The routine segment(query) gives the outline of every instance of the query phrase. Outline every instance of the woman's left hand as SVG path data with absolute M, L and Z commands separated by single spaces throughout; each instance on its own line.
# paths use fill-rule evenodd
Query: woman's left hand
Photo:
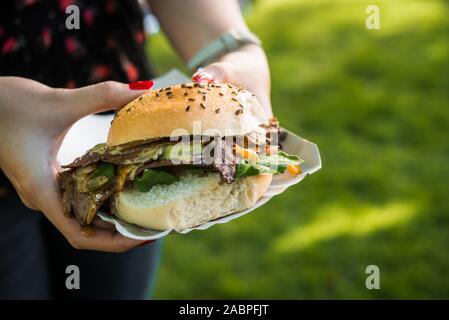
M 239 50 L 226 54 L 215 62 L 205 67 L 200 69 L 192 76 L 192 80 L 196 82 L 209 82 L 222 83 L 226 82 L 241 86 L 247 90 L 255 94 L 261 104 L 267 112 L 267 116 L 272 117 L 272 112 L 270 98 L 270 79 L 267 61 L 264 52 L 259 46 L 250 44 L 240 48 Z

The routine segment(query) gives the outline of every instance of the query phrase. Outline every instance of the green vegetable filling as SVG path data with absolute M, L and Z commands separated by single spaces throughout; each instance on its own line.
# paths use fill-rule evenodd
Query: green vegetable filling
M 113 179 L 116 173 L 115 167 L 114 164 L 100 161 L 101 162 L 98 162 L 97 166 L 94 172 L 93 171 L 93 176 L 94 178 L 98 177 L 103 176 L 107 177 L 109 179 Z
M 145 169 L 141 177 L 137 177 L 133 182 L 135 188 L 142 192 L 148 192 L 154 185 L 161 184 L 170 184 L 178 180 L 177 177 L 163 170 L 157 169 Z
M 295 155 L 288 154 L 281 150 L 276 153 L 278 154 L 268 155 L 264 155 L 259 158 L 256 162 L 242 161 L 237 164 L 236 173 L 236 177 L 245 177 L 257 175 L 265 173 L 276 174 L 284 173 L 288 165 L 301 163 L 304 160 Z
M 302 163 L 304 161 L 296 155 L 288 154 L 280 149 L 276 154 L 268 155 L 261 155 L 257 161 L 252 161 L 243 159 L 238 162 L 236 166 L 236 178 L 253 176 L 266 173 L 275 174 L 284 173 L 289 165 Z M 154 185 L 161 184 L 170 184 L 178 180 L 178 177 L 167 172 L 162 169 L 145 169 L 140 177 L 136 177 L 133 181 L 134 187 L 141 192 L 148 192 Z M 179 144 L 167 146 L 163 152 L 159 151 L 155 154 L 159 154 L 161 159 L 171 159 L 176 158 L 180 160 L 187 160 L 194 154 L 199 154 L 202 147 L 201 143 L 195 143 L 187 146 Z M 116 174 L 116 168 L 115 164 L 99 161 L 92 175 L 92 178 L 95 185 L 102 184 L 113 179 Z M 196 173 L 203 172 L 208 169 L 194 166 L 188 166 L 184 168 L 188 172 Z M 103 181 L 96 181 L 101 178 Z

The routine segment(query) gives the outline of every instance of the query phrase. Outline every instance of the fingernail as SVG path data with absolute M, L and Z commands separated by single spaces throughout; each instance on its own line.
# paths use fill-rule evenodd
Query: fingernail
M 213 76 L 209 73 L 205 71 L 201 71 L 196 73 L 192 76 L 192 81 L 200 83 L 203 82 L 209 83 L 213 83 L 214 81 Z
M 132 90 L 146 90 L 151 89 L 154 84 L 154 81 L 152 80 L 146 80 L 144 81 L 139 81 L 133 82 L 129 84 L 129 88 Z
M 142 244 L 137 245 L 137 247 L 144 246 L 155 241 L 156 240 L 148 240 L 141 243 Z

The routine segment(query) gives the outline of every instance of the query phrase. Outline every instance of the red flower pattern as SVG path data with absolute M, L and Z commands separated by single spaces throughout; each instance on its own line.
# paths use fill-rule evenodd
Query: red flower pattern
M 70 36 L 69 36 L 65 38 L 65 46 L 67 53 L 71 55 L 75 54 L 78 49 L 78 44 L 74 37 Z
M 6 21 L 1 21 L 0 30 L 0 54 L 7 55 L 12 58 L 17 57 L 17 64 L 11 63 L 0 65 L 0 71 L 9 74 L 26 74 L 30 78 L 49 83 L 54 86 L 72 88 L 110 79 L 125 82 L 133 82 L 138 81 L 140 77 L 149 78 L 149 73 L 146 62 L 142 60 L 144 56 L 143 47 L 146 37 L 142 23 L 138 21 L 142 14 L 137 0 L 128 0 L 124 6 L 124 1 L 110 0 L 97 1 L 91 0 L 59 0 L 53 1 L 31 0 L 11 0 L 11 5 L 0 6 L 0 10 L 5 10 Z M 82 20 L 81 31 L 62 28 L 66 17 L 65 10 L 69 5 L 77 5 L 80 10 Z M 35 29 L 35 33 L 25 33 L 19 28 L 13 27 L 16 21 L 22 21 L 22 10 L 25 14 L 44 12 L 45 16 L 39 18 L 32 24 Z M 112 29 L 97 28 L 96 20 L 101 21 L 101 25 L 110 25 Z M 22 63 L 22 56 L 28 57 L 27 64 Z M 53 53 L 61 55 L 56 57 L 47 53 L 52 49 Z M 119 26 L 124 31 L 119 33 L 115 32 Z M 57 68 L 47 68 L 54 62 Z M 62 45 L 63 53 L 58 49 Z M 40 47 L 34 48 L 35 42 Z M 38 60 L 40 65 L 34 65 Z
M 66 8 L 71 5 L 72 5 L 74 1 L 72 0 L 60 0 L 58 1 L 59 5 L 59 9 L 64 12 L 65 12 Z
M 90 27 L 93 25 L 94 21 L 94 12 L 92 8 L 87 8 L 83 11 L 82 16 L 83 14 L 83 18 L 87 26 Z
M 113 0 L 109 0 L 106 2 L 105 9 L 106 13 L 110 15 L 116 12 L 117 8 L 117 5 L 115 1 Z
M 146 36 L 145 37 L 145 32 L 143 30 L 139 30 L 135 35 L 135 40 L 140 44 L 144 43 Z
M 13 37 L 9 37 L 4 43 L 1 50 L 3 54 L 7 54 L 10 53 L 15 50 L 17 42 L 15 38 Z
M 134 64 L 130 62 L 126 62 L 125 64 L 125 68 L 127 75 L 129 81 L 132 82 L 137 81 L 139 77 L 139 73 L 138 70 Z
M 109 77 L 110 77 L 111 72 L 109 67 L 105 65 L 95 65 L 92 70 L 92 72 L 91 76 L 94 81 L 104 80 L 105 79 Z
M 42 28 L 41 37 L 43 46 L 46 48 L 50 47 L 52 42 L 52 33 L 49 27 L 48 26 L 44 26 L 43 30 Z

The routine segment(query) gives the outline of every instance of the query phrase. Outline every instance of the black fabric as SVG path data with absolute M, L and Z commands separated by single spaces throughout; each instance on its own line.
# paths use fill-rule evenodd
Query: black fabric
M 18 198 L 7 189 L 3 188 L 1 192 L 0 205 L 0 299 L 49 299 L 52 295 L 51 290 L 47 243 L 42 226 L 42 220 L 39 213 L 34 212 L 25 208 Z
M 145 38 L 142 12 L 137 0 L 9 0 L 0 2 L 0 76 L 19 76 L 33 79 L 53 87 L 64 87 L 73 88 L 110 79 L 123 82 L 131 82 L 149 78 L 151 73 L 144 50 Z M 80 29 L 70 29 L 66 28 L 66 21 L 70 14 L 65 12 L 68 5 L 77 5 L 80 13 Z
M 0 299 L 141 299 L 148 298 L 157 268 L 161 245 L 160 241 L 136 248 L 124 253 L 105 253 L 73 249 L 63 237 L 40 213 L 27 209 L 16 196 L 1 196 L 0 201 Z M 65 283 L 68 276 L 65 269 L 70 265 L 75 265 L 79 267 L 80 273 L 80 289 L 67 290 Z

